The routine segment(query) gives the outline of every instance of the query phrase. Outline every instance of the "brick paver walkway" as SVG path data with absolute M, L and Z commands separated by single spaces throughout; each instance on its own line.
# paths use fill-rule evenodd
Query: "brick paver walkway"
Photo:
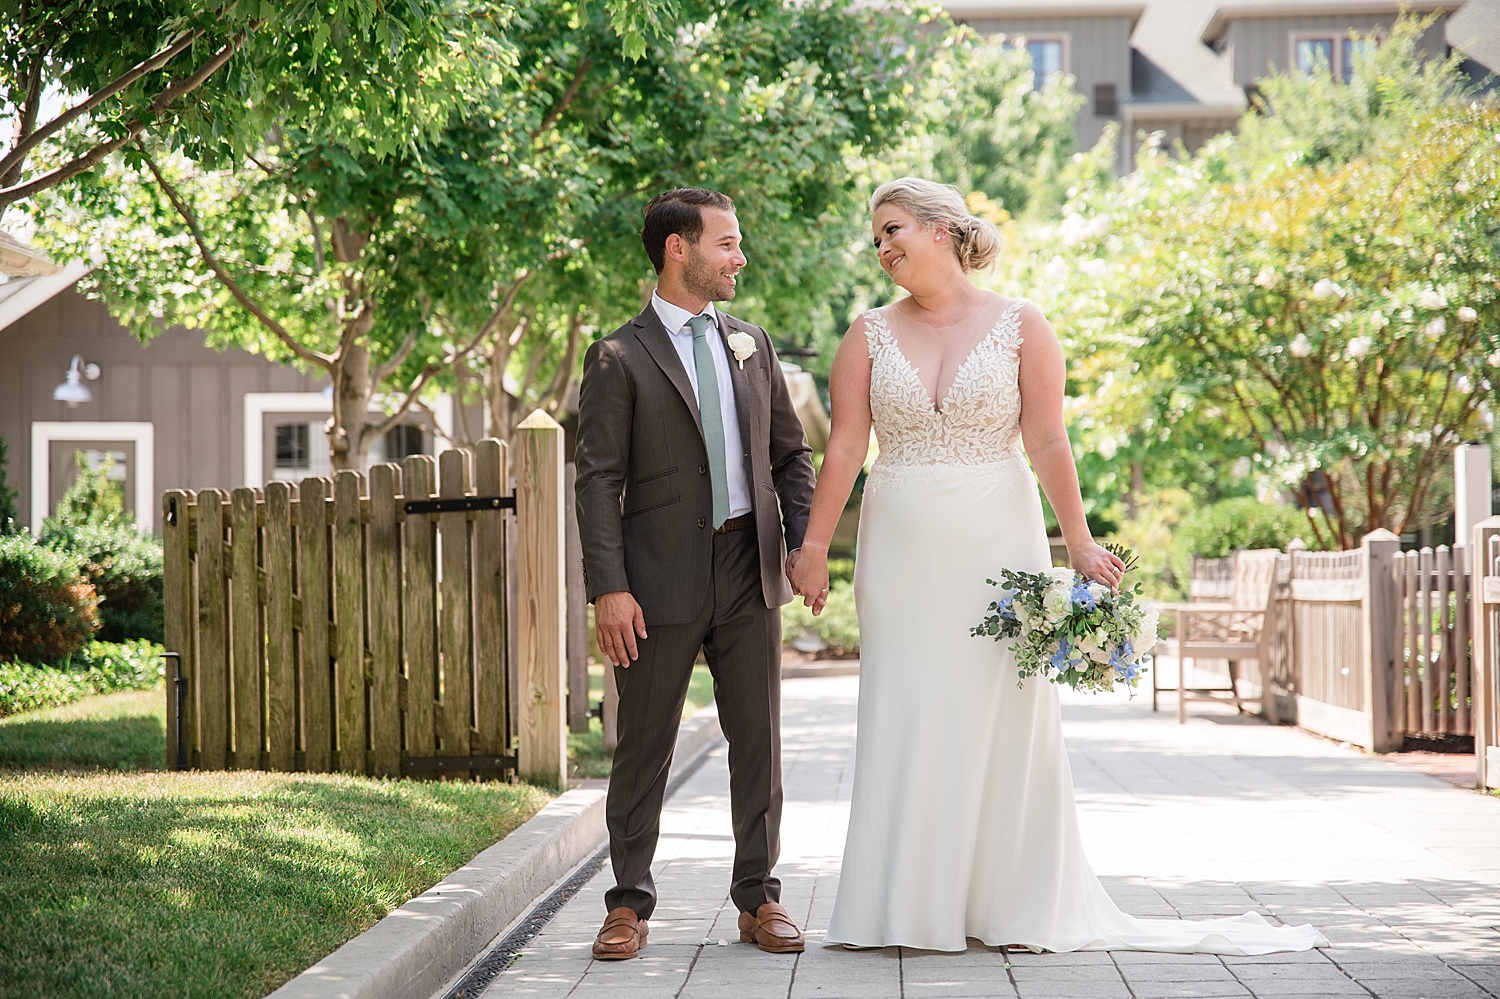
M 726 899 L 732 843 L 723 744 L 668 802 L 656 868 L 661 900 L 642 959 L 617 963 L 592 962 L 588 948 L 602 917 L 607 870 L 557 916 L 486 994 L 491 999 L 513 996 L 712 999 L 958 997 L 1165 999 L 1169 997 L 1308 996 L 1452 999 L 1500 997 L 1500 801 L 1287 728 L 1273 728 L 1215 706 L 1195 706 L 1187 726 L 1175 724 L 1175 710 L 1152 715 L 1148 699 L 1066 697 L 1064 714 L 1086 845 L 1095 868 L 1121 907 L 1140 916 L 1194 918 L 1254 910 L 1283 921 L 1318 925 L 1334 945 L 1324 951 L 1249 959 L 1122 952 L 1009 956 L 973 943 L 962 956 L 908 950 L 852 952 L 819 944 L 835 897 L 852 777 L 857 677 L 791 680 L 784 684 L 784 762 L 786 801 L 780 874 L 786 906 L 808 931 L 805 954 L 773 956 L 737 942 L 734 906 Z

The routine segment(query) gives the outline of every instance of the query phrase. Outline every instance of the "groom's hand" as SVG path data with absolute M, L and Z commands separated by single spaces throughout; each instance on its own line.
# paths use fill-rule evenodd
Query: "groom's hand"
M 597 596 L 595 600 L 596 635 L 600 649 L 614 665 L 627 667 L 638 658 L 637 636 L 644 641 L 647 637 L 643 613 L 639 605 L 629 591 L 617 591 Z

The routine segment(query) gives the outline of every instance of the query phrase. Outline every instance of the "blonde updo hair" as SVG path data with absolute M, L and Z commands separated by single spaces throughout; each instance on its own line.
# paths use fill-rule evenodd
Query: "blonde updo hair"
M 958 188 L 915 177 L 903 177 L 880 186 L 871 197 L 870 210 L 872 214 L 883 205 L 892 204 L 912 214 L 927 228 L 945 222 L 952 239 L 952 245 L 962 269 L 967 272 L 988 268 L 995 262 L 1002 244 L 1000 233 L 995 225 L 972 214 Z

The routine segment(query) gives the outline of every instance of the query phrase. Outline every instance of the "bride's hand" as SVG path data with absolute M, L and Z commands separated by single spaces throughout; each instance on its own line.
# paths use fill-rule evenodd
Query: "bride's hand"
M 827 600 L 829 588 L 827 553 L 816 549 L 803 548 L 798 551 L 796 563 L 788 567 L 794 591 L 804 599 L 805 606 L 811 607 L 815 616 L 820 614 Z
M 1112 589 L 1118 589 L 1125 570 L 1124 561 L 1097 543 L 1090 540 L 1076 552 L 1069 550 L 1069 558 L 1073 568 L 1088 579 L 1108 586 Z

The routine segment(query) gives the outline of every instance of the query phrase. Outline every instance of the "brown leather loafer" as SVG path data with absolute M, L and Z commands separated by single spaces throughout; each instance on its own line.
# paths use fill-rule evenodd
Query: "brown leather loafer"
M 618 960 L 634 958 L 647 945 L 648 924 L 646 920 L 639 919 L 634 911 L 628 907 L 617 907 L 608 913 L 592 947 L 593 958 L 601 960 Z
M 791 953 L 803 951 L 805 943 L 803 934 L 791 920 L 785 909 L 777 902 L 768 902 L 761 905 L 754 913 L 742 912 L 739 917 L 740 938 L 743 943 L 755 942 L 762 951 L 770 953 Z

